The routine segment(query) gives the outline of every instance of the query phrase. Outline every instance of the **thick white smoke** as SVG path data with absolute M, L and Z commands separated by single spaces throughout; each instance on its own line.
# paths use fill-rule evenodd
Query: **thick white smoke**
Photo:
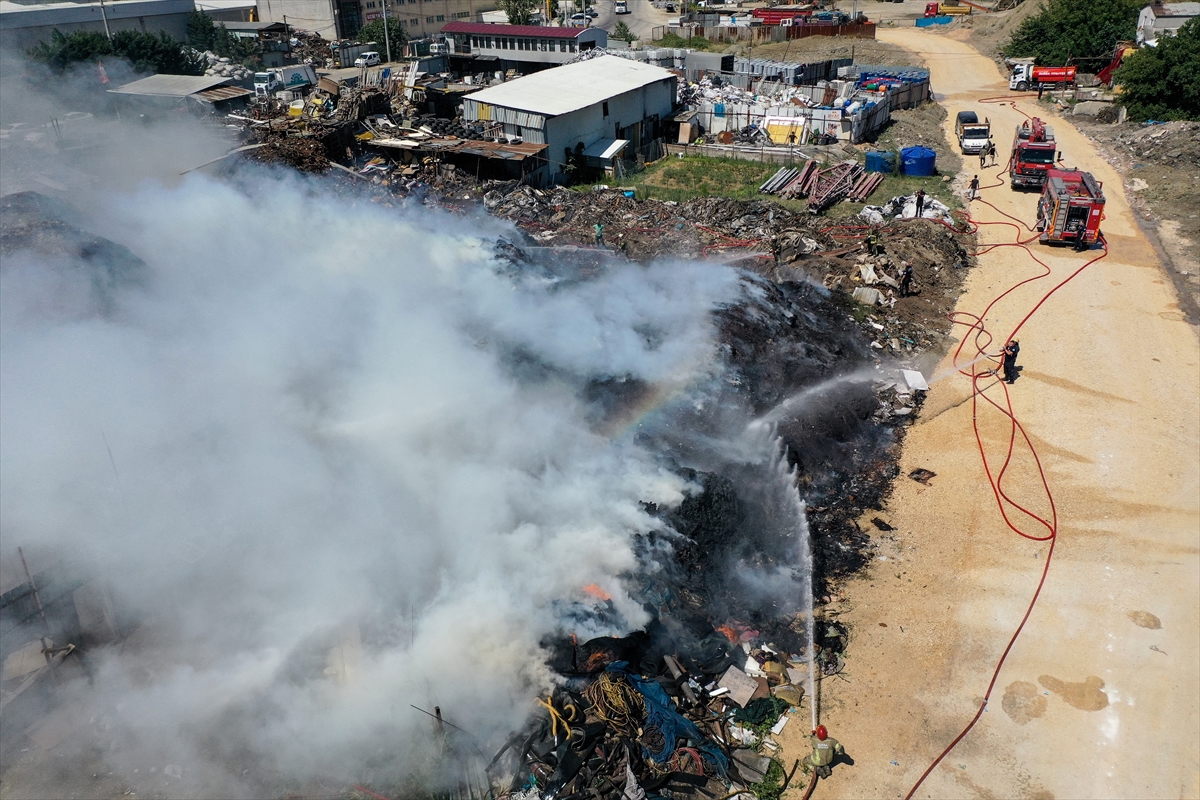
M 624 265 L 579 283 L 516 275 L 492 255 L 491 240 L 510 231 L 494 220 L 352 202 L 297 178 L 264 177 L 250 194 L 201 176 L 108 199 L 87 226 L 145 259 L 147 273 L 100 304 L 86 270 L 25 255 L 5 259 L 0 296 L 0 529 L 6 542 L 84 555 L 146 627 L 136 645 L 96 655 L 93 703 L 112 734 L 109 765 L 181 765 L 157 791 L 233 795 L 263 790 L 241 774 L 349 779 L 414 771 L 429 720 L 408 706 L 435 706 L 483 740 L 520 723 L 533 693 L 548 684 L 537 642 L 563 625 L 565 605 L 591 602 L 582 587 L 598 583 L 631 629 L 647 619 L 622 588 L 621 577 L 635 566 L 631 537 L 659 526 L 639 504 L 675 505 L 686 488 L 682 480 L 627 437 L 598 425 L 579 390 L 586 380 L 634 377 L 668 392 L 704 379 L 717 367 L 710 310 L 738 296 L 737 273 L 704 264 Z

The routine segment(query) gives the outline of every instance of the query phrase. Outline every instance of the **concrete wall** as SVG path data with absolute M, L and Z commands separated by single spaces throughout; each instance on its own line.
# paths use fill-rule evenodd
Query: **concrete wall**
M 105 29 L 100 3 L 83 3 L 18 6 L 8 2 L 0 15 L 0 47 L 25 49 L 34 46 L 40 41 L 49 41 L 53 30 L 57 29 L 65 34 L 83 30 L 104 33 Z M 106 3 L 104 9 L 110 32 L 130 29 L 155 34 L 164 31 L 177 41 L 185 41 L 188 15 L 195 9 L 194 0 L 139 0 L 131 2 Z
M 295 28 L 317 33 L 328 41 L 339 38 L 337 30 L 333 2 L 329 0 L 258 0 L 258 11 L 260 22 L 285 22 Z
M 619 138 L 633 138 L 630 148 L 642 143 L 638 127 L 649 118 L 657 116 L 661 124 L 673 113 L 677 79 L 672 77 L 608 99 L 608 115 L 603 114 L 605 104 L 598 104 L 547 120 L 545 131 L 546 142 L 549 146 L 546 152 L 550 165 L 551 179 L 557 178 L 563 171 L 565 149 L 574 149 L 576 143 L 582 143 L 585 148 L 602 139 Z

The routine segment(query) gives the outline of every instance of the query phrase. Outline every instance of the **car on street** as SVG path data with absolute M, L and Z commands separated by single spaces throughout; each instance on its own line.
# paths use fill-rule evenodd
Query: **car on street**
M 360 54 L 354 63 L 354 67 L 367 67 L 379 65 L 382 61 L 380 54 L 376 51 L 367 51 Z

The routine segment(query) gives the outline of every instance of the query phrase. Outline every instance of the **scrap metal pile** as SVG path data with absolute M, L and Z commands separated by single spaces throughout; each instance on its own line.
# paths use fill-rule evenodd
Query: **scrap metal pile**
M 815 160 L 808 160 L 802 168 L 787 167 L 782 168 L 759 188 L 759 193 L 795 198 L 808 198 L 807 210 L 811 213 L 818 213 L 844 199 L 856 202 L 864 202 L 882 182 L 884 175 L 877 173 L 868 173 L 854 161 L 847 161 L 821 170 Z
M 685 627 L 675 637 L 668 629 L 680 623 L 669 616 L 642 631 L 620 639 L 605 637 L 578 644 L 568 640 L 555 644 L 550 665 L 564 677 L 562 685 L 536 704 L 524 727 L 509 738 L 486 769 L 496 798 L 553 798 L 560 800 L 636 798 L 652 794 L 717 799 L 735 791 L 785 784 L 778 769 L 772 772 L 771 757 L 780 747 L 771 737 L 780 733 L 803 698 L 808 664 L 767 643 L 760 632 L 740 625 Z M 833 653 L 824 663 L 823 670 L 828 675 L 840 669 L 840 659 Z

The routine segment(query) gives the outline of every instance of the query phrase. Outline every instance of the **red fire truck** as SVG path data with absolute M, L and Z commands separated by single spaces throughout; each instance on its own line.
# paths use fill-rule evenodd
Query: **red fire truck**
M 1014 190 L 1028 187 L 1041 188 L 1045 182 L 1046 171 L 1054 166 L 1056 159 L 1056 143 L 1053 130 L 1040 119 L 1036 117 L 1017 127 L 1010 156 L 1008 167 L 1011 185 Z
M 1051 244 L 1074 244 L 1077 250 L 1084 250 L 1099 239 L 1105 201 L 1101 182 L 1096 180 L 1090 173 L 1074 169 L 1051 168 L 1046 173 L 1046 182 L 1038 206 L 1037 228 L 1041 233 L 1039 238 L 1041 242 Z

